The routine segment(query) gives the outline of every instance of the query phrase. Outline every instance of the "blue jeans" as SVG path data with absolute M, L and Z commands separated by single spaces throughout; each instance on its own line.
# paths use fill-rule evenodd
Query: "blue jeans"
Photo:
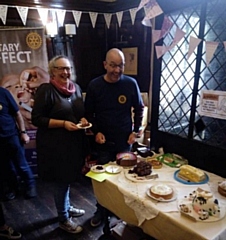
M 18 135 L 13 136 L 1 139 L 0 142 L 1 156 L 2 162 L 3 178 L 5 177 L 7 180 L 7 174 L 10 172 L 4 172 L 4 168 L 6 171 L 10 166 L 13 172 L 13 170 L 11 164 L 12 163 L 16 170 L 16 171 L 24 182 L 26 186 L 27 189 L 31 188 L 35 186 L 35 180 L 32 172 L 30 167 L 27 162 L 25 155 L 25 151 L 23 146 L 20 140 Z
M 69 195 L 70 191 L 70 184 L 61 182 L 55 182 L 54 185 L 54 199 L 58 215 L 58 218 L 61 223 L 69 218 L 69 213 L 68 211 L 70 207 L 70 199 Z

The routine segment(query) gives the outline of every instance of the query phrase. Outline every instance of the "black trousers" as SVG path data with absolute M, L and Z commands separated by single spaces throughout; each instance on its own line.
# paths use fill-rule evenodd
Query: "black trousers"
M 4 225 L 5 225 L 5 220 L 2 207 L 2 205 L 0 202 L 0 227 Z

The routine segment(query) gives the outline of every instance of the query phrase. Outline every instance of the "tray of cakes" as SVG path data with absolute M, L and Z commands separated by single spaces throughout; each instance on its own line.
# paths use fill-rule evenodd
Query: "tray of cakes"
M 188 184 L 192 185 L 199 184 L 204 184 L 208 182 L 209 180 L 209 178 L 207 174 L 203 171 L 197 168 L 190 165 L 184 165 L 180 167 L 179 170 L 175 171 L 174 175 L 174 179 L 184 184 Z
M 156 183 L 150 187 L 146 192 L 147 195 L 151 198 L 157 201 L 163 202 L 167 202 L 174 201 L 177 197 L 177 195 L 175 189 L 171 186 L 165 183 Z
M 172 153 L 168 153 L 161 155 L 156 158 L 164 164 L 168 166 L 178 168 L 183 165 L 188 164 L 188 160 L 183 157 L 173 153 L 171 154 Z
M 151 163 L 149 162 L 144 161 L 140 161 L 132 168 L 128 169 L 124 169 L 125 177 L 130 180 L 134 182 L 148 182 L 151 180 L 158 178 L 158 174 L 157 174 L 154 172 L 153 171 Z
M 215 198 L 211 192 L 204 190 L 200 188 L 198 188 L 192 192 L 187 194 L 183 199 L 178 200 L 178 207 L 182 215 L 183 215 L 195 221 L 209 222 L 213 222 L 218 221 L 224 217 L 225 215 L 225 207 L 220 205 L 220 204 L 217 198 Z

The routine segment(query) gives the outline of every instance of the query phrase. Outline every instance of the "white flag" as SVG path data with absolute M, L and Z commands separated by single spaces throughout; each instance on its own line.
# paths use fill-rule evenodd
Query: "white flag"
M 0 17 L 4 25 L 6 24 L 6 19 L 8 7 L 7 5 L 0 5 Z
M 194 51 L 197 46 L 198 46 L 201 41 L 201 39 L 193 37 L 194 36 L 190 36 L 189 47 L 187 58 L 188 60 L 189 58 Z
M 129 10 L 131 18 L 132 24 L 133 26 L 135 21 L 137 10 L 137 8 L 134 8 Z
M 217 48 L 219 43 L 217 42 L 207 41 L 205 42 L 206 48 L 206 65 L 208 66 L 212 58 L 215 51 L 216 51 L 216 47 Z
M 104 16 L 107 27 L 109 29 L 112 16 L 112 14 L 106 13 L 104 13 Z
M 28 7 L 24 7 L 16 6 L 18 12 L 24 25 L 26 25 L 27 16 L 28 12 Z
M 73 16 L 77 27 L 79 27 L 79 25 L 82 13 L 81 11 L 72 11 Z
M 89 14 L 93 28 L 95 28 L 96 21 L 97 19 L 98 13 L 94 12 L 89 12 Z
M 142 7 L 143 7 L 150 1 L 148 0 L 141 0 L 141 1 L 137 9 L 138 12 Z
M 46 25 L 48 18 L 48 9 L 42 8 L 37 8 L 37 10 L 41 19 L 42 22 L 44 26 Z
M 62 10 L 58 9 L 56 11 L 58 23 L 58 26 L 61 27 L 64 25 L 65 16 L 66 12 L 66 10 Z
M 120 28 L 121 26 L 122 19 L 123 13 L 123 11 L 119 12 L 117 12 L 116 15 L 118 22 Z

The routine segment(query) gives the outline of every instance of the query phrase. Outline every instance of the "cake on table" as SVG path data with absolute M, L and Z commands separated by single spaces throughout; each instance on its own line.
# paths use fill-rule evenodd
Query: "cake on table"
M 129 170 L 128 174 L 129 173 L 135 173 L 139 176 L 146 176 L 151 174 L 152 172 L 152 166 L 149 162 L 143 161 L 139 161 L 141 162 L 138 162 L 136 166 L 133 169 Z
M 226 197 L 226 180 L 218 184 L 218 191 L 222 196 Z
M 179 170 L 178 177 L 185 180 L 198 183 L 199 182 L 200 182 L 206 179 L 206 177 L 205 173 L 201 170 L 197 168 L 190 165 L 182 165 Z
M 198 189 L 189 194 L 188 199 L 191 202 L 188 204 L 183 204 L 179 205 L 181 212 L 183 212 L 189 214 L 193 212 L 195 213 L 198 219 L 203 220 L 209 219 L 209 217 L 214 217 L 215 219 L 220 218 L 220 214 L 221 212 L 219 204 L 218 199 L 215 198 L 212 193 L 198 188 Z
M 158 185 L 154 185 L 150 188 L 149 192 L 150 190 L 150 195 L 154 197 L 155 198 L 161 198 L 165 200 L 168 200 L 172 198 L 173 196 L 173 191 L 172 187 L 171 187 L 166 184 L 156 184 Z
M 116 163 L 121 166 L 133 166 L 137 164 L 137 156 L 131 152 L 124 152 L 122 153 L 118 153 L 116 156 Z

